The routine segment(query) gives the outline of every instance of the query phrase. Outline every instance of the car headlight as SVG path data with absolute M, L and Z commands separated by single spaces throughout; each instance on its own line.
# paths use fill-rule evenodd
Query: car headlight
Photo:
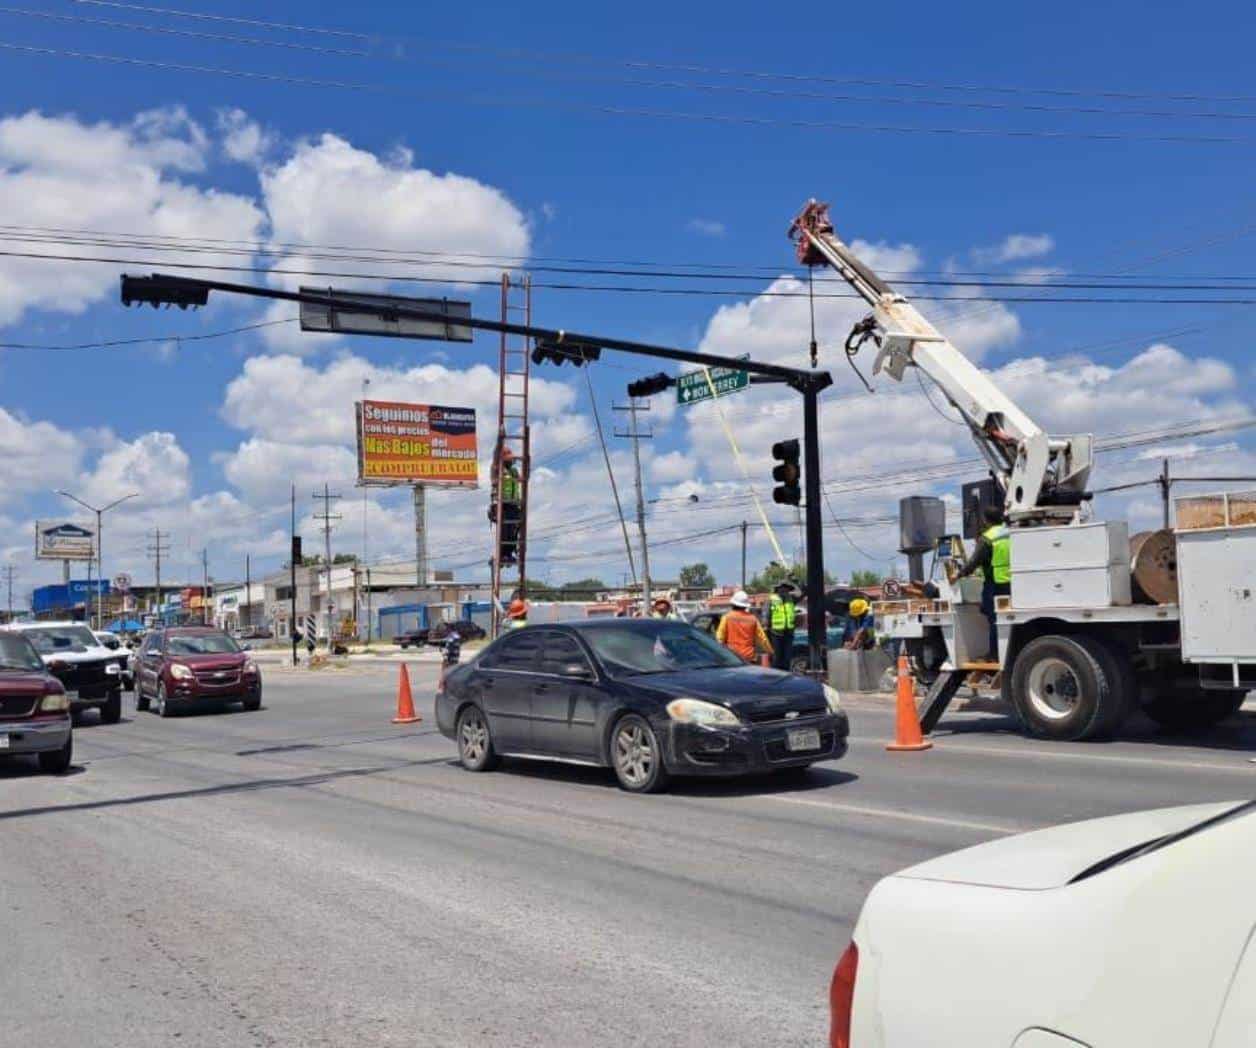
M 69 710 L 69 701 L 64 691 L 59 691 L 52 693 L 46 694 L 41 700 L 39 704 L 39 711 L 48 713 L 57 712 L 63 712 Z
M 180 680 L 189 680 L 193 679 L 194 675 L 191 669 L 185 665 L 177 663 L 173 663 L 170 667 L 170 674 L 172 678 Z
M 708 727 L 738 727 L 741 723 L 739 719 L 731 710 L 717 704 L 690 698 L 678 698 L 669 703 L 666 708 L 668 714 L 674 721 Z
M 245 675 L 255 675 L 260 671 L 255 661 L 249 659 L 243 664 L 242 671 Z
M 825 699 L 830 713 L 837 713 L 842 712 L 842 709 L 839 692 L 834 688 L 827 684 L 822 685 Z

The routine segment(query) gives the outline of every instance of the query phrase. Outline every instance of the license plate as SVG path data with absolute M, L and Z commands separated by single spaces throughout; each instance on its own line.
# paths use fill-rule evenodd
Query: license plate
M 0 750 L 7 749 L 9 748 L 9 734 L 0 734 Z
M 821 744 L 819 729 L 797 729 L 788 731 L 786 739 L 787 749 L 791 751 L 807 751 L 819 749 Z

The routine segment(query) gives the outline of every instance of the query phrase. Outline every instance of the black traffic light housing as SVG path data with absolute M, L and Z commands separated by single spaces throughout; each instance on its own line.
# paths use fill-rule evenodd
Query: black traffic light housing
M 601 347 L 584 343 L 560 341 L 552 340 L 539 340 L 531 353 L 532 363 L 539 364 L 549 362 L 559 366 L 569 361 L 578 368 L 588 362 L 597 361 L 601 354 Z
M 628 384 L 627 392 L 630 397 L 648 397 L 662 392 L 668 388 L 676 385 L 676 378 L 664 372 L 659 372 Z
M 779 485 L 773 490 L 773 499 L 775 503 L 797 506 L 801 503 L 801 493 L 800 484 L 802 473 L 800 463 L 800 444 L 796 438 L 775 443 L 772 448 L 772 456 L 780 463 L 774 467 L 772 477 Z
M 209 290 L 197 282 L 177 277 L 157 274 L 144 277 L 136 277 L 123 274 L 121 278 L 121 299 L 124 306 L 149 304 L 156 308 L 160 305 L 175 306 L 181 309 L 196 308 L 207 305 Z

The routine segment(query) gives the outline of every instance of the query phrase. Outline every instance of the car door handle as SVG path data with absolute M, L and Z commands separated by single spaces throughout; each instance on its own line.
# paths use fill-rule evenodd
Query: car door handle
M 534 693 L 543 693 L 547 692 L 551 689 L 551 685 L 547 683 L 537 683 L 533 689 Z

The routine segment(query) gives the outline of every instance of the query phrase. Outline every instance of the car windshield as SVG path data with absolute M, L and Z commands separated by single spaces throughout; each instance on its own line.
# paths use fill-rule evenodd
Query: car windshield
M 0 633 L 0 670 L 22 670 L 43 671 L 43 662 L 28 639 L 18 632 Z
M 190 655 L 235 653 L 241 650 L 239 646 L 230 636 L 220 633 L 208 633 L 204 634 L 191 634 L 170 636 L 167 641 L 167 653 L 173 655 Z
M 98 646 L 98 641 L 87 627 L 79 625 L 45 626 L 23 631 L 39 653 L 44 655 L 71 652 L 81 652 L 88 648 Z
M 607 671 L 613 675 L 635 675 L 710 668 L 727 668 L 744 665 L 743 661 L 708 635 L 683 622 L 644 622 L 587 630 L 582 633 Z

